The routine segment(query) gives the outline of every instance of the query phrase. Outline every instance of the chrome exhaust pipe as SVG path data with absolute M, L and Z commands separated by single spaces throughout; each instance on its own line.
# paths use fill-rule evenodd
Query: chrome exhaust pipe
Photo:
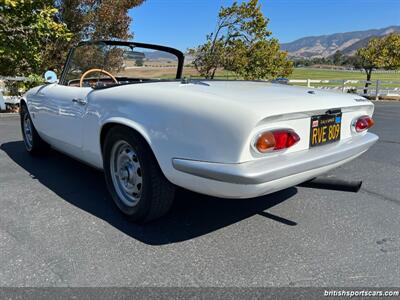
M 362 181 L 348 181 L 334 178 L 322 177 L 317 177 L 313 179 L 303 183 L 298 186 L 305 187 L 323 189 L 336 190 L 340 191 L 355 192 L 355 193 L 359 191 L 361 187 L 362 183 Z

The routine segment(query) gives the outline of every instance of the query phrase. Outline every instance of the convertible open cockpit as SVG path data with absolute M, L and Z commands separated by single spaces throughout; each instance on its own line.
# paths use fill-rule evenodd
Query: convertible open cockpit
M 181 78 L 184 58 L 183 54 L 178 50 L 169 47 L 139 43 L 119 41 L 97 41 L 95 42 L 82 42 L 70 51 L 67 63 L 60 80 L 64 84 L 70 86 L 100 88 L 112 87 L 117 85 L 148 82 L 152 82 L 162 80 L 172 80 Z

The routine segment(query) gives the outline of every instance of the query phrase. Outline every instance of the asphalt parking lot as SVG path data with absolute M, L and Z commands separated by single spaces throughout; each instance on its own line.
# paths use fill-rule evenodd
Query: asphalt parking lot
M 380 141 L 367 153 L 328 175 L 343 179 L 362 179 L 364 183 L 360 193 L 354 193 L 296 187 L 255 199 L 241 200 L 218 199 L 180 190 L 171 213 L 162 219 L 141 227 L 126 221 L 114 206 L 106 190 L 103 174 L 54 151 L 46 157 L 32 158 L 25 152 L 17 118 L 0 117 L 0 286 L 270 286 L 400 286 L 400 103 L 377 103 L 375 117 L 376 125 L 371 131 L 380 135 Z

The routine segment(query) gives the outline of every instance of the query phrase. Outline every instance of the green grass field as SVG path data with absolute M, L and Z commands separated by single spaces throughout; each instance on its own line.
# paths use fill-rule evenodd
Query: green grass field
M 351 72 L 345 71 L 324 69 L 308 68 L 295 68 L 292 73 L 289 77 L 289 79 L 300 79 L 341 80 L 366 80 L 366 75 L 364 71 Z M 400 81 L 400 73 L 385 73 L 373 72 L 372 76 L 372 80 L 396 81 Z M 231 72 L 221 70 L 217 72 L 215 79 L 236 79 L 235 75 Z M 192 68 L 185 68 L 183 73 L 187 76 L 189 75 L 195 78 L 200 78 L 197 72 Z
M 341 80 L 366 80 L 366 76 L 365 72 L 361 71 L 354 72 L 335 70 L 324 69 L 308 68 L 295 68 L 293 72 L 289 77 L 289 79 L 333 80 L 337 80 L 340 82 L 320 83 L 311 83 L 311 87 L 341 87 L 342 85 Z M 380 89 L 391 89 L 400 87 L 400 73 L 383 73 L 379 72 L 373 72 L 371 80 L 373 81 L 370 87 L 371 91 L 375 91 L 376 85 L 376 80 L 381 80 Z M 358 83 L 346 83 L 346 88 L 356 88 L 360 91 L 364 86 L 365 82 L 360 82 Z M 306 86 L 306 83 L 292 83 L 296 85 Z M 396 82 L 393 84 L 388 82 Z
M 362 71 L 353 72 L 337 70 L 310 68 L 295 68 L 289 78 L 290 79 L 307 80 L 305 79 L 316 80 L 332 80 L 335 82 L 328 82 L 319 83 L 311 82 L 309 87 L 336 89 L 361 93 L 363 92 L 365 84 L 363 81 L 366 80 L 366 74 Z M 384 94 L 400 87 L 400 73 L 385 73 L 377 71 L 372 74 L 372 83 L 368 89 L 368 94 L 374 94 L 378 86 L 379 93 Z M 175 68 L 160 68 L 148 70 L 149 74 L 144 74 L 142 75 L 164 78 L 173 78 L 175 75 Z M 225 70 L 218 70 L 214 79 L 225 80 L 229 80 L 242 79 L 233 73 Z M 199 79 L 203 79 L 193 67 L 184 67 L 183 76 L 187 76 Z M 301 83 L 290 83 L 294 85 L 307 86 L 307 82 Z M 351 82 L 347 82 L 350 80 L 359 80 L 362 81 L 357 83 Z M 376 80 L 384 81 L 377 85 Z

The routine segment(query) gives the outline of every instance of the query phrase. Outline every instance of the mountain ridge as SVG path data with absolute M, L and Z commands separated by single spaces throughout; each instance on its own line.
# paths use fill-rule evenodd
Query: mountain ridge
M 347 55 L 353 55 L 357 49 L 366 45 L 371 38 L 379 36 L 384 36 L 393 32 L 400 32 L 400 26 L 394 25 L 379 29 L 373 29 L 329 34 L 325 35 L 309 36 L 304 37 L 288 43 L 281 43 L 281 49 L 287 51 L 288 51 L 290 57 L 295 58 L 305 58 L 328 57 L 332 55 L 338 50 Z

